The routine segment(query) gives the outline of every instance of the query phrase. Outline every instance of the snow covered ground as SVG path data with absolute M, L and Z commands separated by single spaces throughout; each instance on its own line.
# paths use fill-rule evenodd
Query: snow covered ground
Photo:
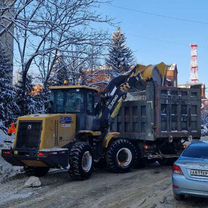
M 0 149 L 5 148 L 10 148 L 12 145 L 14 141 L 15 136 L 9 136 L 5 134 L 1 129 L 0 131 Z
M 0 130 L 0 182 L 3 179 L 14 175 L 20 171 L 20 168 L 18 167 L 14 167 L 5 161 L 1 156 L 1 149 L 10 148 L 13 144 L 14 140 L 14 136 L 10 136 L 6 135 L 3 131 Z

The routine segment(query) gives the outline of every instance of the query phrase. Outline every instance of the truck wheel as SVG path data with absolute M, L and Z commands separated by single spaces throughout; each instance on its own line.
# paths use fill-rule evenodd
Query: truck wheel
M 129 141 L 125 139 L 120 139 L 113 142 L 108 149 L 106 153 L 106 157 L 107 167 L 110 171 L 117 173 L 127 172 L 134 166 L 137 159 L 137 152 L 135 146 Z
M 71 148 L 69 154 L 69 162 L 70 166 L 69 173 L 72 178 L 76 180 L 81 180 L 88 179 L 92 174 L 94 166 L 93 158 L 91 149 L 89 145 L 85 143 L 79 142 L 77 143 L 75 143 Z
M 32 167 L 24 166 L 24 170 L 26 175 L 28 176 L 32 176 L 41 177 L 47 174 L 49 170 L 49 168 L 47 167 Z

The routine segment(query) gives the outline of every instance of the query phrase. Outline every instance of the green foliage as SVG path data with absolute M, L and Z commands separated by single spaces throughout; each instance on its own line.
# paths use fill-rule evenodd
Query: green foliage
M 11 123 L 16 120 L 17 117 L 19 112 L 19 108 L 15 101 L 16 95 L 15 89 L 13 88 L 12 81 L 12 66 L 6 53 L 3 47 L 0 44 L 0 52 L 1 50 L 0 57 L 0 129 L 6 130 Z
M 106 60 L 106 65 L 111 69 L 111 73 L 112 77 L 118 76 L 118 75 L 123 73 L 129 70 L 132 65 L 136 63 L 135 62 L 134 57 L 132 52 L 126 45 L 126 39 L 124 33 L 123 34 L 119 27 L 118 29 L 113 35 L 111 43 L 109 47 L 109 50 L 108 57 Z

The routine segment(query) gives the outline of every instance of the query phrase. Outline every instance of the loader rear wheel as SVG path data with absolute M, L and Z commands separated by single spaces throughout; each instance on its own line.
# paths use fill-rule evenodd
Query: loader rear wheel
M 24 166 L 24 170 L 26 175 L 28 176 L 32 176 L 41 177 L 47 174 L 49 170 L 49 168 L 47 167 L 32 167 Z
M 80 180 L 84 180 L 89 178 L 92 174 L 94 166 L 92 151 L 89 145 L 85 143 L 81 142 L 77 142 L 71 147 L 69 155 L 69 165 L 70 163 L 69 175 L 73 178 L 71 179 Z
M 120 139 L 113 142 L 108 149 L 106 153 L 106 157 L 107 167 L 110 171 L 117 173 L 128 172 L 134 166 L 137 159 L 137 152 L 135 146 L 129 141 L 125 139 Z

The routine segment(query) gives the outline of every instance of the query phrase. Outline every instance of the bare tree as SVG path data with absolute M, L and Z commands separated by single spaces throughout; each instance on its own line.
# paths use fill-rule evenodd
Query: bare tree
M 0 3 L 0 37 L 6 33 L 8 33 L 12 27 L 16 26 L 17 27 L 21 26 L 22 22 L 20 21 L 22 20 L 21 17 L 20 17 L 23 11 L 24 10 L 28 7 L 29 7 L 33 0 L 2 0 Z M 16 4 L 16 8 L 15 6 Z
M 24 93 L 26 86 L 26 80 L 28 71 L 32 68 L 34 70 L 38 67 L 34 64 L 42 62 L 42 66 L 47 65 L 47 71 L 42 71 L 41 77 L 45 79 L 44 84 L 46 84 L 48 79 L 58 52 L 59 50 L 65 53 L 70 53 L 70 46 L 79 46 L 86 47 L 90 45 L 97 47 L 101 46 L 106 43 L 107 37 L 107 32 L 97 29 L 99 23 L 109 23 L 110 19 L 97 14 L 95 10 L 101 3 L 105 3 L 104 1 L 94 0 L 20 0 L 16 0 L 14 13 L 12 17 L 8 19 L 8 23 L 0 33 L 5 31 L 9 32 L 8 28 L 14 25 L 15 29 L 15 33 L 9 33 L 14 38 L 16 51 L 17 51 L 15 63 L 18 63 L 21 73 L 23 84 L 22 89 Z M 24 94 L 20 95 L 24 97 Z M 4 8 L 5 10 L 9 8 Z

